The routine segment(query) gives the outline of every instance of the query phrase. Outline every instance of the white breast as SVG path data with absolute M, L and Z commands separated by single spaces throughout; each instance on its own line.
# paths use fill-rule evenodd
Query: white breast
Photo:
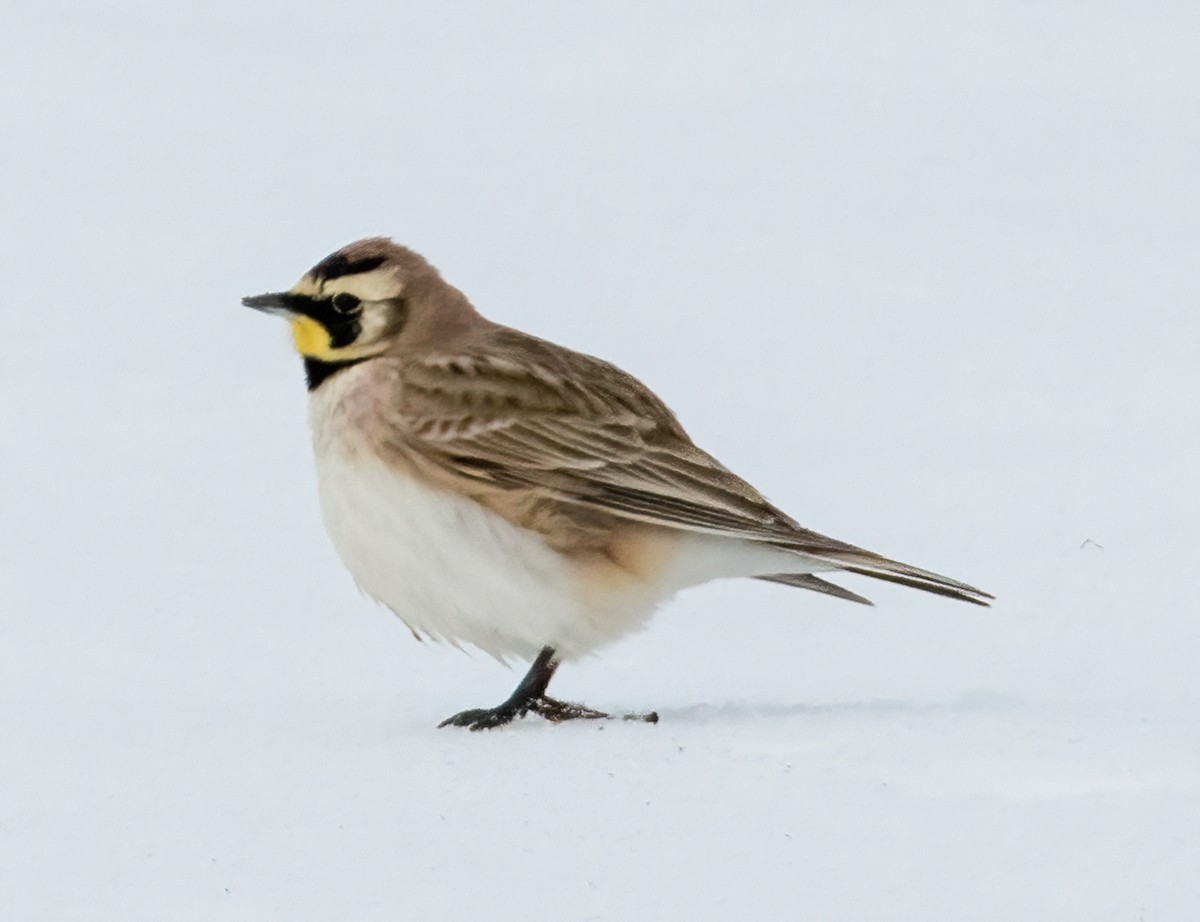
M 358 369 L 348 369 L 325 382 L 310 398 L 321 513 L 336 550 L 362 591 L 387 606 L 419 635 L 456 644 L 467 642 L 498 658 L 533 658 L 543 646 L 552 645 L 563 659 L 580 656 L 640 625 L 665 594 L 650 587 L 606 587 L 601 592 L 534 532 L 513 525 L 469 498 L 430 487 L 368 452 L 348 420 L 343 402 L 355 385 Z

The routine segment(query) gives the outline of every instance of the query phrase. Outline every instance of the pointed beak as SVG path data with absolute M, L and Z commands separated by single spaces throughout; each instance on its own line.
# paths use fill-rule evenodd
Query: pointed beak
M 290 294 L 285 293 L 270 293 L 245 297 L 241 300 L 243 305 L 271 314 L 288 317 L 294 315 L 295 311 L 292 306 L 292 298 Z

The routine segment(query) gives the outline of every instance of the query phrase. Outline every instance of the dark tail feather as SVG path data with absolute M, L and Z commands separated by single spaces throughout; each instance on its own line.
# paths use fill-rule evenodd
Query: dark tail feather
M 813 535 L 807 545 L 794 548 L 813 560 L 817 560 L 842 570 L 891 582 L 950 598 L 986 607 L 994 596 L 963 582 L 887 558 L 869 551 L 819 536 Z
M 926 591 L 932 593 L 985 607 L 991 607 L 988 600 L 995 599 L 992 595 L 973 588 L 961 589 L 956 586 L 930 580 L 898 572 L 862 568 L 854 566 L 843 566 L 845 571 L 863 575 Z
M 759 579 L 822 593 L 846 600 L 869 606 L 873 605 L 871 600 L 810 574 L 794 574 L 782 573 L 756 577 Z

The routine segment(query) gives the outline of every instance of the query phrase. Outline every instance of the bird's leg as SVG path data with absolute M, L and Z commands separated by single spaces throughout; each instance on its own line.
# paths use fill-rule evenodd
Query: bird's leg
M 445 720 L 438 726 L 458 726 L 476 730 L 489 729 L 504 725 L 531 712 L 538 714 L 548 720 L 558 722 L 574 719 L 610 719 L 611 715 L 577 704 L 556 700 L 544 694 L 558 665 L 552 647 L 545 647 L 540 652 L 528 672 L 507 700 L 495 708 L 466 710 Z M 657 722 L 657 714 L 637 715 L 631 718 Z
M 527 673 L 509 698 L 495 708 L 468 710 L 455 715 L 442 722 L 439 726 L 459 726 L 477 730 L 488 729 L 504 725 L 532 711 L 552 720 L 560 721 L 578 717 L 604 718 L 610 715 L 578 706 L 556 701 L 547 697 L 545 691 L 558 665 L 552 647 L 545 647 L 540 652 Z

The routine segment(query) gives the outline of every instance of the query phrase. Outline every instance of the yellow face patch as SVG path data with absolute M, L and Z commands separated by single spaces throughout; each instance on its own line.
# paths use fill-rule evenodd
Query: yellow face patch
M 331 360 L 334 356 L 334 351 L 331 345 L 330 335 L 322 325 L 311 318 L 304 316 L 297 316 L 291 319 L 291 326 L 295 348 L 302 355 L 325 360 Z

